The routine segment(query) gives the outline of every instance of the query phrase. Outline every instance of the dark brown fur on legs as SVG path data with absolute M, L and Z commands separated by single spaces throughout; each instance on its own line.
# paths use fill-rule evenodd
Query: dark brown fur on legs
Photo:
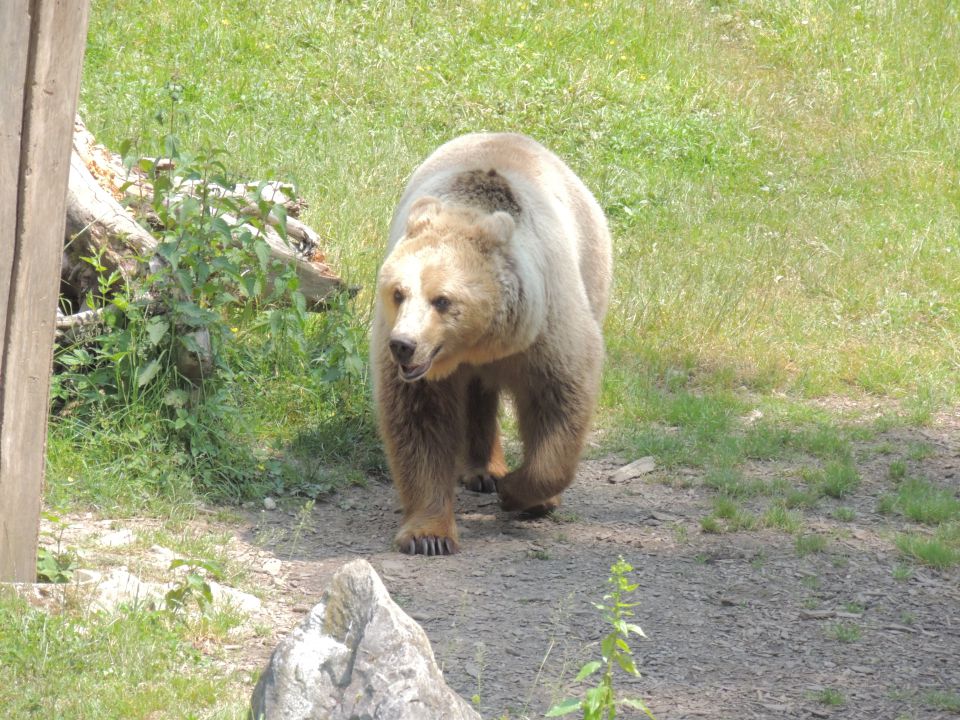
M 383 361 L 380 365 L 380 429 L 385 443 L 391 471 L 404 511 L 404 523 L 395 538 L 396 549 L 409 554 L 441 555 L 456 553 L 459 549 L 459 540 L 454 515 L 457 458 L 462 446 L 464 434 L 464 412 L 461 381 L 455 377 L 435 382 L 420 381 L 408 383 L 398 379 L 396 365 Z
M 497 416 L 499 405 L 499 390 L 485 387 L 480 378 L 473 378 L 466 387 L 467 403 L 466 428 L 466 468 L 462 478 L 463 485 L 472 492 L 496 493 L 496 483 L 507 473 L 507 469 L 500 438 Z
M 509 511 L 520 510 L 533 517 L 545 514 L 559 506 L 561 493 L 573 480 L 595 403 L 601 363 L 597 360 L 590 367 L 578 368 L 578 372 L 565 372 L 532 362 L 522 375 L 525 380 L 522 387 L 514 388 L 520 433 L 524 448 L 524 460 L 522 466 L 508 474 L 497 484 L 502 508 Z

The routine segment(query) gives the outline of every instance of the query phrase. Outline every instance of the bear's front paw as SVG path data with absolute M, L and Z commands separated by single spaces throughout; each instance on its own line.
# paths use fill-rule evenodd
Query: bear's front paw
M 501 509 L 508 511 L 521 511 L 533 503 L 518 493 L 514 492 L 514 488 L 522 484 L 517 482 L 513 475 L 509 475 L 499 480 L 496 488 L 499 496 Z
M 429 556 L 452 555 L 459 552 L 459 544 L 452 538 L 433 535 L 417 535 L 405 533 L 398 536 L 395 541 L 396 548 L 404 554 L 413 555 L 420 554 Z
M 556 496 L 541 503 L 523 508 L 518 517 L 522 520 L 535 520 L 549 515 L 557 509 L 560 505 L 560 497 Z
M 505 511 L 520 511 L 522 518 L 536 518 L 543 517 L 560 506 L 560 494 L 545 498 L 527 493 L 522 493 L 518 491 L 527 486 L 521 477 L 511 473 L 497 483 L 497 489 L 500 500 L 500 508 Z

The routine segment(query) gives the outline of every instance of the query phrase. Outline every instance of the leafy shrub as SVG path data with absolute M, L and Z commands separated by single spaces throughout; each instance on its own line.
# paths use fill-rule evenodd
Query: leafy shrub
M 167 474 L 185 475 L 204 490 L 235 498 L 259 492 L 254 488 L 281 483 L 296 472 L 267 460 L 264 448 L 246 440 L 248 420 L 237 407 L 247 379 L 242 370 L 252 365 L 248 353 L 256 353 L 256 375 L 275 375 L 296 363 L 309 368 L 311 354 L 321 381 L 332 387 L 348 386 L 355 396 L 366 379 L 361 352 L 365 335 L 348 311 L 346 297 L 333 299 L 319 350 L 310 343 L 307 309 L 294 269 L 273 259 L 262 233 L 269 220 L 284 238 L 286 217 L 284 206 L 265 199 L 264 184 L 257 188 L 253 203 L 223 194 L 222 188 L 233 188 L 219 150 L 192 156 L 182 152 L 171 135 L 164 144 L 171 164 L 131 156 L 129 146 L 123 148 L 127 163 L 149 176 L 155 193 L 148 206 L 139 208 L 159 240 L 155 258 L 141 260 L 149 270 L 125 287 L 97 256 L 85 259 L 100 276 L 98 291 L 86 298 L 88 306 L 102 310 L 105 323 L 100 332 L 60 351 L 51 389 L 55 410 L 96 426 L 115 427 L 120 416 L 148 425 L 153 445 L 170 458 Z

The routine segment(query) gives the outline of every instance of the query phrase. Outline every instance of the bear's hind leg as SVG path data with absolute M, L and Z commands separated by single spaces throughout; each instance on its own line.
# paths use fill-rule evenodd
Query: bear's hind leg
M 473 378 L 467 386 L 466 436 L 466 468 L 461 477 L 462 484 L 469 490 L 476 492 L 491 493 L 496 492 L 498 482 L 507 472 L 499 430 L 497 416 L 499 405 L 499 390 L 486 387 L 479 378 Z
M 454 379 L 435 382 L 422 381 L 407 383 L 398 380 L 394 367 L 386 367 L 383 371 L 379 394 L 380 425 L 392 475 L 404 511 L 404 522 L 394 541 L 396 548 L 406 554 L 447 555 L 459 551 L 459 539 L 454 517 L 457 458 L 463 443 L 463 404 L 457 383 Z

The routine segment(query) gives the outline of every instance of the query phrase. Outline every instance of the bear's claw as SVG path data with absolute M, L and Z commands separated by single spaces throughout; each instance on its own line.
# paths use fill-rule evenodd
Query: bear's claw
M 452 555 L 458 552 L 457 546 L 453 539 L 434 536 L 424 536 L 418 538 L 414 537 L 405 542 L 400 545 L 400 551 L 406 554 L 413 555 L 420 554 L 428 556 Z

